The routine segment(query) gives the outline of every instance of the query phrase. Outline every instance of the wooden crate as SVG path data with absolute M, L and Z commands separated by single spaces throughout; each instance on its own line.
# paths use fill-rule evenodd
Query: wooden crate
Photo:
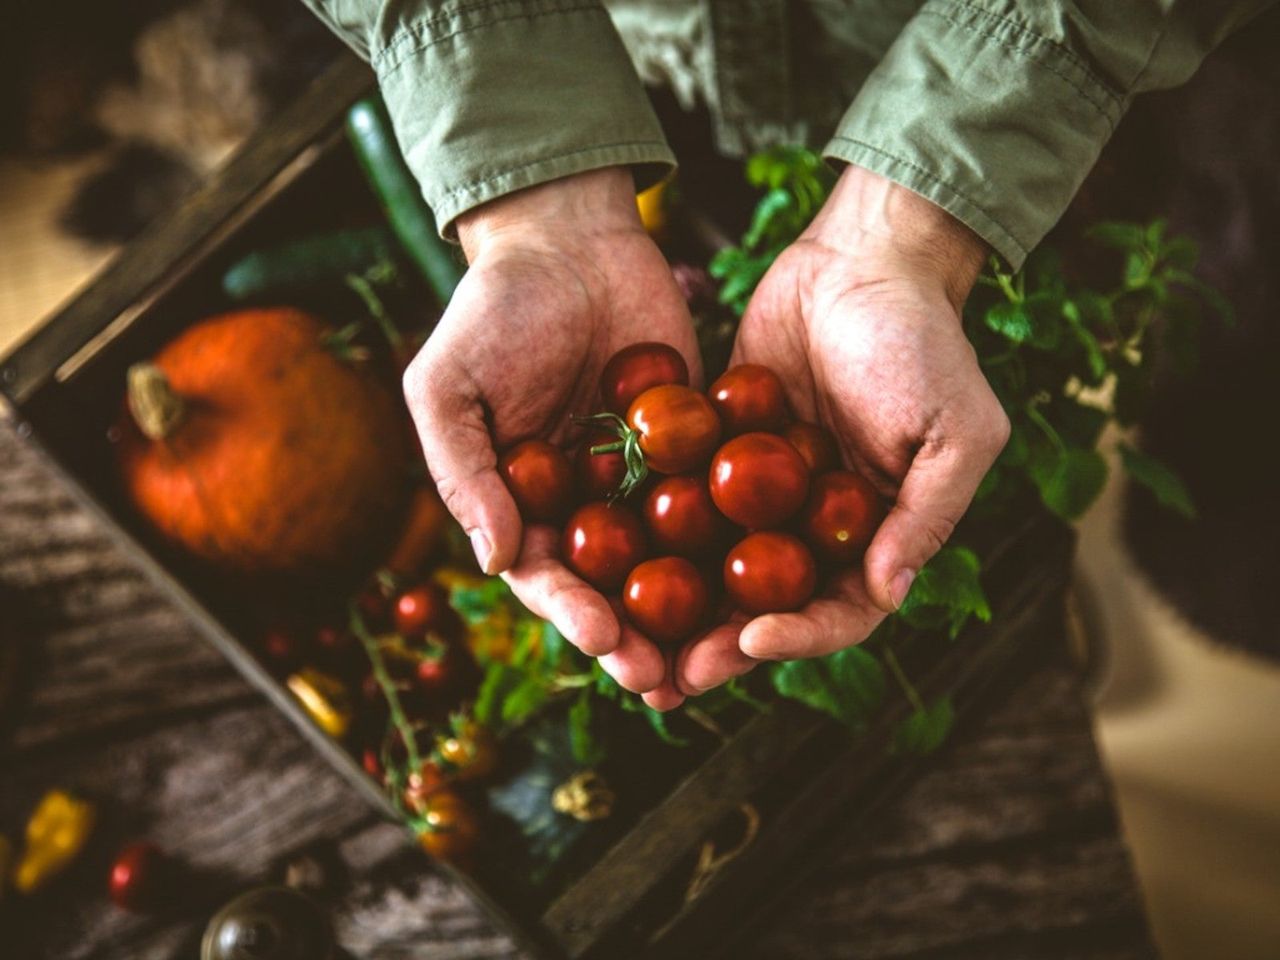
M 234 599 L 205 572 L 164 549 L 135 517 L 116 489 L 107 438 L 126 368 L 221 301 L 217 281 L 228 263 L 259 244 L 292 232 L 377 218 L 377 211 L 341 135 L 345 108 L 373 87 L 366 66 L 345 56 L 174 214 L 149 228 L 98 280 L 0 363 L 0 383 L 20 432 L 45 453 L 86 505 L 101 517 L 140 566 L 190 616 L 210 640 L 372 804 L 389 816 L 396 816 L 384 795 L 345 749 L 314 726 L 292 697 L 249 651 Z M 884 710 L 868 733 L 856 739 L 830 720 L 785 702 L 749 720 L 659 801 L 613 828 L 608 841 L 552 888 L 532 893 L 497 864 L 458 878 L 533 953 L 551 958 L 711 957 L 725 949 L 754 913 L 822 856 L 833 831 L 865 830 L 878 807 L 891 801 L 926 760 L 892 756 L 888 748 L 891 730 L 906 708 Z M 961 719 L 982 711 L 985 690 L 1035 653 L 1036 640 L 1056 630 L 1073 547 L 1071 531 L 1042 516 L 1032 515 L 1016 529 L 991 532 L 984 579 L 996 613 L 993 626 L 973 626 L 955 643 L 916 637 L 902 652 L 926 697 L 950 693 Z M 739 843 L 748 819 L 756 824 L 748 843 Z

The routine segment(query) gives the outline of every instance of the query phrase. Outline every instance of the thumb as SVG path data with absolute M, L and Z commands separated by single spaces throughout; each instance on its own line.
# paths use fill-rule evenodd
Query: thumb
M 970 504 L 977 487 L 1007 440 L 1009 425 L 997 404 L 993 415 L 980 421 L 986 425 L 967 436 L 926 441 L 917 453 L 900 488 L 897 500 L 865 553 L 864 564 L 867 591 L 874 604 L 890 614 L 902 604 L 919 570 L 945 543 Z
M 406 401 L 420 438 L 430 472 L 443 502 L 468 535 L 479 565 L 486 574 L 502 573 L 516 561 L 522 537 L 522 524 L 516 504 L 496 470 L 497 457 L 483 411 L 482 399 L 474 380 L 434 359 L 425 348 L 405 372 L 403 383 Z

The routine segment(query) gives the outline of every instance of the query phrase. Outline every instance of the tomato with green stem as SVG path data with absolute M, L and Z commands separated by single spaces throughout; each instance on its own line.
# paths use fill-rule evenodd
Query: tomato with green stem
M 775 431 L 781 428 L 787 416 L 788 411 L 783 384 L 772 370 L 762 365 L 746 363 L 733 367 L 719 377 L 706 392 L 721 421 L 726 435 L 732 436 L 755 431 Z
M 809 484 L 809 470 L 800 454 L 790 442 L 774 434 L 753 431 L 728 441 L 716 453 L 710 469 L 709 489 L 712 500 L 721 513 L 740 526 L 755 530 L 775 527 L 788 521 L 804 504 Z
M 885 515 L 885 507 L 877 491 L 864 477 L 852 471 L 836 470 L 817 476 L 812 482 L 809 497 L 800 517 L 800 527 L 808 544 L 822 560 L 846 564 L 856 562 L 866 550 Z
M 794 611 L 803 606 L 813 596 L 817 580 L 816 564 L 812 553 L 800 539 L 790 534 L 774 531 L 751 533 L 731 549 L 725 560 L 723 574 L 726 591 L 737 606 L 746 613 L 754 615 Z
M 687 363 L 679 351 L 667 344 L 656 342 L 643 342 L 630 345 L 615 353 L 606 364 L 601 376 L 600 391 L 604 408 L 618 415 L 625 414 L 635 399 L 647 390 L 656 386 L 675 384 L 687 386 L 690 381 Z
M 583 441 L 574 453 L 573 464 L 578 493 L 583 500 L 603 500 L 617 494 L 627 474 L 627 462 L 621 451 L 592 453 L 593 446 L 610 444 L 611 439 L 608 435 L 595 432 Z
M 634 513 L 623 505 L 594 502 L 580 507 L 570 518 L 564 529 L 561 542 L 561 557 L 571 570 L 598 589 L 609 592 L 620 587 L 632 569 L 645 558 L 647 541 L 642 523 Z
M 643 561 L 632 570 L 623 589 L 623 606 L 632 624 L 650 639 L 664 643 L 676 643 L 689 638 L 702 623 L 708 604 L 708 590 L 697 567 L 686 558 L 671 556 Z
M 567 457 L 561 449 L 545 440 L 531 439 L 519 443 L 501 455 L 498 462 L 498 471 L 512 495 L 524 520 L 534 523 L 549 523 L 558 521 L 567 513 L 572 503 L 573 489 L 573 472 Z
M 443 787 L 428 795 L 422 817 L 423 825 L 418 834 L 419 845 L 433 858 L 459 865 L 465 865 L 469 860 L 479 840 L 481 829 L 480 819 L 464 798 L 452 789 Z

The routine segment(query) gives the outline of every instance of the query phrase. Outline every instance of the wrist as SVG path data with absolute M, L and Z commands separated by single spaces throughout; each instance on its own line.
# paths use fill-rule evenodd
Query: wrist
M 888 258 L 938 279 L 957 310 L 964 303 L 991 250 L 986 242 L 958 219 L 920 195 L 884 177 L 851 164 L 841 174 L 832 193 L 805 235 L 858 258 Z
M 633 176 L 626 167 L 608 167 L 571 175 L 517 191 L 486 203 L 462 214 L 456 221 L 458 238 L 469 260 L 473 260 L 484 249 L 492 244 L 532 233 L 545 235 L 548 229 L 570 232 L 577 236 L 605 233 L 617 230 L 642 229 L 637 211 Z

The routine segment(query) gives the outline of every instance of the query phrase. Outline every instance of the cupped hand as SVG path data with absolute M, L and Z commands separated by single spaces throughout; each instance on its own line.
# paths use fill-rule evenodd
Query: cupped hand
M 458 234 L 470 265 L 435 332 L 405 373 L 404 390 L 432 476 L 447 507 L 468 534 L 480 566 L 488 573 L 501 573 L 518 597 L 534 612 L 553 622 L 566 638 L 600 662 L 623 687 L 642 693 L 671 683 L 662 653 L 651 642 L 620 622 L 608 600 L 559 562 L 557 532 L 548 526 L 523 526 L 515 503 L 496 471 L 497 452 L 524 438 L 540 437 L 565 446 L 578 436 L 570 417 L 594 412 L 600 374 L 611 354 L 634 341 L 663 341 L 683 353 L 695 383 L 701 381 L 701 367 L 690 316 L 666 262 L 639 222 L 631 173 L 618 167 L 569 176 L 489 202 L 459 219 Z
M 764 364 L 780 375 L 795 416 L 822 424 L 835 436 L 845 461 L 877 485 L 892 506 L 866 552 L 863 565 L 836 575 L 823 592 L 799 612 L 767 615 L 718 627 L 683 650 L 677 667 L 679 689 L 692 695 L 746 672 L 758 661 L 820 656 L 862 641 L 904 598 L 917 572 L 948 538 L 1008 437 L 1009 422 L 982 374 L 961 326 L 960 310 L 987 253 L 981 240 L 948 214 L 917 195 L 859 167 L 847 167 L 823 210 L 803 236 L 782 254 L 762 280 L 743 318 L 732 361 Z

